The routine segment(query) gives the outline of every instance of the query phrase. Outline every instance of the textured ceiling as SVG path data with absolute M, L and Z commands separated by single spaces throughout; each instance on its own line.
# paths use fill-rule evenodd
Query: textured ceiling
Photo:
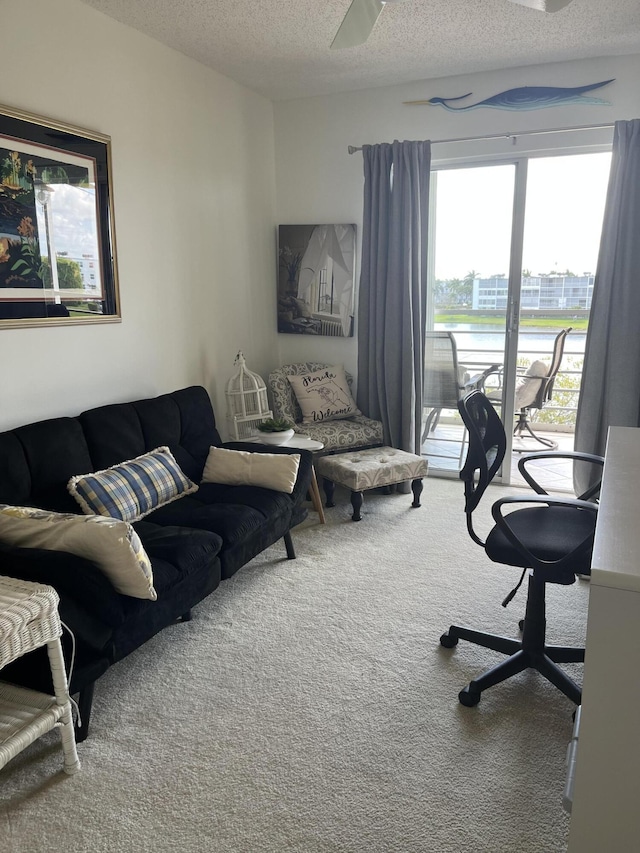
M 640 53 L 640 0 L 575 0 L 559 13 L 547 14 L 503 0 L 407 0 L 386 6 L 366 44 L 346 50 L 330 50 L 330 44 L 350 4 L 350 0 L 83 0 L 86 4 L 203 63 L 274 101 L 360 89 L 494 69 L 599 56 Z

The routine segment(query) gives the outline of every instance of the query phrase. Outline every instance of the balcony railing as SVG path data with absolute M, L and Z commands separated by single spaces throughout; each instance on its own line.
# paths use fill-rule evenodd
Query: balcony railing
M 572 346 L 572 336 L 568 335 L 561 365 L 556 378 L 552 397 L 542 410 L 533 413 L 533 420 L 551 431 L 557 430 L 567 432 L 574 432 L 584 358 L 583 335 L 579 335 L 582 346 Z M 472 333 L 465 332 L 458 334 L 454 331 L 457 345 L 459 363 L 467 368 L 471 374 L 480 372 L 493 364 L 500 363 L 505 359 L 503 349 L 484 347 L 476 340 L 469 346 L 464 341 L 471 334 L 475 339 L 495 337 L 495 332 L 486 332 L 478 330 Z M 518 366 L 526 367 L 537 359 L 549 362 L 551 355 L 551 339 L 547 340 L 546 348 L 535 344 L 534 339 L 529 343 L 526 339 L 542 338 L 540 332 L 529 332 L 520 330 L 520 344 L 526 343 L 526 348 L 521 346 L 518 351 Z
M 537 434 L 553 438 L 564 451 L 573 449 L 575 424 L 584 357 L 585 332 L 580 332 L 567 338 L 560 370 L 557 374 L 551 399 L 542 410 L 532 412 L 532 423 Z M 451 473 L 459 471 L 464 459 L 466 445 L 464 427 L 456 409 L 442 412 L 436 429 L 427 436 L 422 446 L 422 454 L 428 458 L 434 471 Z M 468 325 L 461 331 L 449 324 L 438 327 L 453 332 L 456 341 L 459 362 L 472 376 L 494 364 L 501 364 L 504 360 L 504 332 L 477 329 Z M 519 337 L 518 365 L 525 368 L 538 358 L 549 365 L 556 332 L 528 331 L 520 329 Z M 553 469 L 536 473 L 544 487 L 572 492 L 572 468 L 570 464 L 545 461 L 541 465 Z M 510 482 L 516 486 L 524 483 L 517 469 L 521 449 L 515 445 L 510 467 Z M 526 439 L 522 442 L 527 450 L 542 449 L 533 439 Z M 491 377 L 488 381 L 488 391 L 491 386 Z

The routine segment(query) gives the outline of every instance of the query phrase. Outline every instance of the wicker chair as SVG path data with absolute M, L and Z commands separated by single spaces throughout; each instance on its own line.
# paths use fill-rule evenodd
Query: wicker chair
M 326 363 L 308 362 L 284 365 L 271 373 L 269 377 L 269 385 L 272 397 L 272 407 L 275 418 L 283 418 L 293 423 L 296 433 L 305 435 L 324 444 L 324 449 L 318 453 L 322 455 L 384 445 L 382 422 L 361 415 L 315 424 L 302 423 L 302 414 L 287 376 L 305 374 L 330 366 Z M 352 377 L 346 372 L 347 379 L 351 387 Z

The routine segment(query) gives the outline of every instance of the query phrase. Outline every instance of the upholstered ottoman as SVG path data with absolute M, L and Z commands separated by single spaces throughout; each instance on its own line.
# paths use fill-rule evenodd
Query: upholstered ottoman
M 351 489 L 351 501 L 353 508 L 352 521 L 361 521 L 361 508 L 363 501 L 363 492 L 374 488 L 383 487 L 411 480 L 414 498 L 412 507 L 420 507 L 420 495 L 423 489 L 422 478 L 427 475 L 428 461 L 420 456 L 385 446 L 320 457 L 315 460 L 316 471 L 323 479 L 327 507 L 334 506 L 333 498 L 334 484 L 338 484 Z

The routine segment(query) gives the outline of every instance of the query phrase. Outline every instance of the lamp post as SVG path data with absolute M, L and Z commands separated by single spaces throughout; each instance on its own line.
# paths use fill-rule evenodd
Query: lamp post
M 45 227 L 45 234 L 51 274 L 52 287 L 54 291 L 54 300 L 55 304 L 61 304 L 60 290 L 57 266 L 57 257 L 54 244 L 53 230 L 51 226 L 50 213 L 51 198 L 55 190 L 47 184 L 37 181 L 36 199 L 42 208 Z

